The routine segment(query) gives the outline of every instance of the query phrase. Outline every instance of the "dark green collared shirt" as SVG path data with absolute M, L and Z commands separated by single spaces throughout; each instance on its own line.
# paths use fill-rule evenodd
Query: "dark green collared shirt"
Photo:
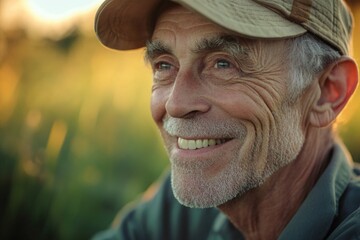
M 332 156 L 329 164 L 294 216 L 280 235 L 279 240 L 313 240 L 322 239 L 353 240 L 360 239 L 360 168 L 352 166 L 352 161 L 344 148 L 339 145 L 335 145 L 332 152 Z M 184 240 L 188 239 L 201 240 L 213 240 L 244 239 L 240 232 L 233 227 L 224 214 L 215 208 L 205 209 L 197 209 L 184 207 L 175 199 L 172 193 L 169 177 L 167 177 L 158 192 L 152 200 L 142 203 L 127 213 L 122 220 L 118 228 L 98 234 L 94 239 L 115 239 L 128 240 L 132 239 L 143 240 Z

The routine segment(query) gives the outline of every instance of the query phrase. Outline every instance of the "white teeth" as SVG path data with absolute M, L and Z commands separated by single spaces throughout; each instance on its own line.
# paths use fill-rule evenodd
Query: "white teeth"
M 184 139 L 180 138 L 178 138 L 178 146 L 182 149 L 188 149 L 188 141 Z
M 203 147 L 202 140 L 196 140 L 196 148 L 202 148 Z
M 188 140 L 178 137 L 178 145 L 180 149 L 188 149 L 192 150 L 209 147 L 212 146 L 226 142 L 226 140 L 224 139 L 206 139 Z
M 188 140 L 188 149 L 192 150 L 196 149 L 196 144 L 195 140 Z
M 209 146 L 209 142 L 208 139 L 204 139 L 203 141 L 202 139 L 202 147 L 206 147 Z M 200 141 L 201 141 L 201 140 L 200 139 Z
M 213 139 L 209 139 L 209 141 L 208 145 L 211 146 L 212 146 L 216 145 L 216 141 Z

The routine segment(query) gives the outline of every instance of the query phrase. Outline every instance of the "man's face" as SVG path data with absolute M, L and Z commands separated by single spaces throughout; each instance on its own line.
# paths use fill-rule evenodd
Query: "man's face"
M 299 104 L 290 106 L 287 100 L 287 85 L 288 80 L 287 65 L 284 59 L 285 49 L 283 41 L 258 41 L 241 38 L 202 17 L 179 6 L 172 6 L 164 11 L 157 22 L 151 43 L 148 44 L 147 55 L 153 69 L 153 85 L 151 103 L 152 116 L 160 130 L 171 161 L 172 171 L 172 185 L 175 196 L 182 204 L 192 207 L 211 207 L 218 206 L 262 184 L 270 175 L 296 158 L 303 144 L 304 136 L 301 126 Z

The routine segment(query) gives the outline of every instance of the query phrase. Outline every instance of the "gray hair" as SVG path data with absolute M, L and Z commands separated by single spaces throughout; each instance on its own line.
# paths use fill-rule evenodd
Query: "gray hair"
M 296 100 L 305 91 L 307 87 L 311 85 L 315 77 L 331 63 L 332 63 L 341 57 L 340 53 L 333 48 L 329 45 L 310 33 L 307 33 L 303 35 L 289 40 L 289 53 L 288 57 L 289 65 L 289 78 L 291 82 L 289 85 L 290 101 L 292 102 Z

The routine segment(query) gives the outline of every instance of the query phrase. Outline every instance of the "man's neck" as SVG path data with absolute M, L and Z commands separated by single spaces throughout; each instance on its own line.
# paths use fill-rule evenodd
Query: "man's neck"
M 332 142 L 326 143 L 320 141 L 320 139 L 327 139 L 320 135 L 329 134 L 319 131 L 309 135 L 299 155 L 293 162 L 279 170 L 266 180 L 266 182 L 258 188 L 251 190 L 241 197 L 232 200 L 218 207 L 229 219 L 236 228 L 239 229 L 246 239 L 277 239 L 280 234 L 294 215 L 304 200 L 327 165 L 329 156 L 330 149 L 333 144 Z M 315 141 L 312 139 L 319 139 Z

